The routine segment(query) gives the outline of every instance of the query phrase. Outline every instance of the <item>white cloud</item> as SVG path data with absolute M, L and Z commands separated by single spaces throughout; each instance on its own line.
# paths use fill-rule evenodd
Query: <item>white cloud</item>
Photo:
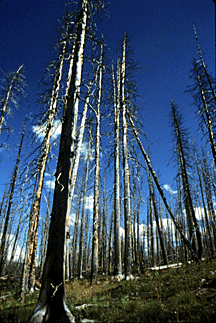
M 47 180 L 46 179 L 45 184 L 49 189 L 51 185 L 51 189 L 54 189 L 55 187 L 55 181 L 53 180 Z
M 93 210 L 94 197 L 95 196 L 91 195 L 87 197 L 86 200 L 86 209 Z
M 33 126 L 33 131 L 36 135 L 41 141 L 44 139 L 46 127 L 47 125 L 46 123 L 42 124 L 44 125 L 38 126 L 39 125 Z M 55 139 L 61 134 L 61 122 L 56 120 L 53 125 L 52 130 L 53 128 L 52 134 L 52 138 Z
M 86 160 L 88 156 L 88 144 L 87 142 L 83 142 L 81 146 L 81 156 Z M 91 150 L 90 161 L 94 160 L 94 149 Z
M 171 193 L 172 194 L 176 194 L 179 192 L 177 191 L 172 190 L 171 186 L 169 184 L 165 184 L 164 187 L 164 189 Z
M 75 223 L 76 213 L 71 213 L 69 218 L 69 222 L 68 223 L 69 227 L 72 226 L 74 226 Z

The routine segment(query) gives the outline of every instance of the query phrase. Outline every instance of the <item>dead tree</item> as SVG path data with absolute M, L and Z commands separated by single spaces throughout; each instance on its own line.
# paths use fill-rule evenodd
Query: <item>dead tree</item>
M 0 276 L 2 276 L 4 271 L 5 259 L 5 249 L 7 234 L 10 216 L 11 214 L 11 210 L 15 188 L 16 183 L 18 174 L 18 168 L 20 161 L 22 147 L 24 138 L 25 130 L 26 126 L 27 116 L 26 116 L 23 129 L 17 158 L 11 180 L 9 197 L 6 215 L 4 223 L 4 227 L 2 236 L 1 240 L 0 251 Z
M 101 111 L 100 112 L 101 107 L 102 83 L 103 67 L 103 42 L 101 45 L 101 50 L 99 66 L 99 72 L 98 89 L 97 110 L 95 110 L 96 118 L 96 132 L 95 155 L 95 168 L 94 191 L 94 195 L 93 218 L 93 226 L 92 249 L 92 259 L 91 278 L 91 282 L 93 283 L 97 282 L 98 260 L 98 239 L 99 231 L 98 233 L 99 211 L 99 172 L 100 150 L 100 139 L 101 133 L 100 135 Z
M 79 19 L 77 23 L 76 40 L 74 51 L 73 66 L 71 74 L 71 80 L 68 95 L 68 104 L 64 107 L 58 162 L 55 177 L 56 177 L 53 203 L 46 258 L 44 268 L 41 288 L 39 298 L 34 311 L 29 321 L 30 323 L 55 322 L 74 322 L 74 318 L 68 309 L 65 302 L 65 273 L 66 223 L 67 210 L 69 206 L 68 202 L 70 189 L 70 180 L 72 160 L 74 152 L 75 135 L 73 129 L 74 118 L 78 110 L 79 95 L 82 76 L 83 58 L 85 42 L 89 0 L 82 0 L 80 4 L 80 12 Z M 59 246 L 54 249 L 53 246 Z
M 3 78 L 4 83 L 0 94 L 0 135 L 1 133 L 3 124 L 5 124 L 7 129 L 11 129 L 10 128 L 5 122 L 5 116 L 6 114 L 10 114 L 11 108 L 11 103 L 13 103 L 17 108 L 18 106 L 18 101 L 19 95 L 24 95 L 24 87 L 26 86 L 25 82 L 25 78 L 23 73 L 24 71 L 24 67 L 22 64 L 15 72 L 11 72 L 7 74 L 4 74 L 4 80 Z

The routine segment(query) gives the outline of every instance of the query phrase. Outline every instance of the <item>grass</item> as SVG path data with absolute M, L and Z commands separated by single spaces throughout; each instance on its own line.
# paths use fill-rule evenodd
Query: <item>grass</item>
M 216 260 L 202 262 L 198 264 L 195 263 L 178 268 L 171 268 L 160 271 L 146 271 L 142 273 L 134 281 L 125 281 L 117 282 L 109 277 L 99 276 L 98 283 L 92 286 L 89 279 L 81 280 L 76 280 L 72 282 L 66 283 L 66 298 L 67 304 L 71 311 L 82 319 L 83 318 L 94 320 L 98 322 L 215 322 L 216 316 Z M 14 322 L 18 323 L 25 322 L 30 315 L 33 309 L 38 296 L 38 292 L 33 295 L 28 295 L 22 304 L 17 300 L 15 292 L 0 302 L 0 322 Z M 83 309 L 76 309 L 83 304 L 89 304 Z M 1 294 L 7 294 L 7 290 Z

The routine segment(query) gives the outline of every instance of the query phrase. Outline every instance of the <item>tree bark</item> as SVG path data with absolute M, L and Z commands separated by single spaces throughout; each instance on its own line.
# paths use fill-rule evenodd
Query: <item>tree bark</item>
M 123 45 L 122 70 L 121 68 L 121 89 L 122 111 L 123 135 L 122 141 L 123 149 L 123 166 L 124 188 L 124 207 L 125 229 L 125 260 L 124 264 L 125 274 L 125 278 L 126 280 L 130 279 L 131 273 L 131 261 L 132 263 L 131 254 L 131 216 L 130 193 L 130 183 L 129 170 L 128 155 L 127 132 L 126 108 L 125 93 L 125 77 L 126 61 L 125 63 L 126 57 L 126 36 L 125 34 Z
M 119 164 L 119 142 L 120 136 L 119 138 L 120 126 L 120 94 L 121 88 L 120 67 L 120 63 L 118 60 L 117 69 L 117 94 L 116 92 L 115 77 L 114 73 L 114 69 L 112 66 L 112 72 L 113 88 L 114 94 L 113 92 L 114 102 L 114 121 L 115 141 L 114 156 L 115 154 L 114 161 L 114 253 L 115 257 L 114 262 L 114 274 L 117 276 L 122 275 L 121 254 L 120 226 L 120 191 L 119 184 L 120 186 L 119 171 L 120 173 Z
M 17 85 L 20 83 L 18 79 L 22 72 L 23 66 L 24 65 L 21 65 L 14 74 L 14 76 L 13 76 L 7 91 L 6 96 L 4 100 L 1 108 L 0 125 L 0 135 L 1 133 L 2 128 L 4 121 L 5 113 L 6 113 L 10 97 L 11 97 L 12 93 L 15 89 L 16 85 Z M 16 84 L 17 82 L 18 84 Z M 20 89 L 21 91 L 21 88 Z
M 72 149 L 75 137 L 72 137 L 73 131 L 72 125 L 76 111 L 78 110 L 79 94 L 81 82 L 83 62 L 83 57 L 85 41 L 87 21 L 88 0 L 82 0 L 81 6 L 80 17 L 77 27 L 77 40 L 74 52 L 74 60 L 69 95 L 69 103 L 64 111 L 58 161 L 56 173 L 56 177 L 54 195 L 47 251 L 45 265 L 43 273 L 42 284 L 38 301 L 31 317 L 28 323 L 57 322 L 74 322 L 74 318 L 68 309 L 65 302 L 65 275 L 66 219 L 68 206 L 70 187 L 70 179 L 72 159 L 74 153 Z
M 193 206 L 192 200 L 189 183 L 188 176 L 186 168 L 186 163 L 184 151 L 183 149 L 182 138 L 179 126 L 179 122 L 177 114 L 177 111 L 175 106 L 173 100 L 171 100 L 171 103 L 173 122 L 176 134 L 177 148 L 177 152 L 179 160 L 180 173 L 181 175 L 183 187 L 184 199 L 185 209 L 187 218 L 187 222 L 189 231 L 189 238 L 192 244 L 194 251 L 196 254 L 199 260 L 201 259 L 202 249 L 201 235 L 200 232 L 197 222 L 194 209 Z
M 23 142 L 25 131 L 26 126 L 27 116 L 26 116 L 23 129 L 20 143 L 19 148 L 18 154 L 16 162 L 11 181 L 9 199 L 8 204 L 7 211 L 4 224 L 4 228 L 1 240 L 0 251 L 0 276 L 2 276 L 4 271 L 5 261 L 5 252 L 6 240 L 8 228 L 9 221 L 11 213 L 11 210 L 14 192 L 18 174 L 18 165 L 19 167 L 21 153 Z
M 93 219 L 93 228 L 92 251 L 92 261 L 91 278 L 91 282 L 92 284 L 97 282 L 98 260 L 98 239 L 99 231 L 98 233 L 99 217 L 99 172 L 100 150 L 100 120 L 101 116 L 100 109 L 101 102 L 102 86 L 102 77 L 103 67 L 102 62 L 103 64 L 103 42 L 101 45 L 101 51 L 99 67 L 99 72 L 98 95 L 97 103 L 96 120 L 96 132 L 95 155 L 95 168 L 94 191 L 94 196 Z
M 181 228 L 175 219 L 168 204 L 164 195 L 163 190 L 152 167 L 148 154 L 145 151 L 138 135 L 138 133 L 135 126 L 130 114 L 127 113 L 134 135 L 140 148 L 147 165 L 151 174 L 153 178 L 160 195 L 166 208 L 172 219 L 174 224 L 181 236 L 184 242 L 188 248 L 191 254 L 194 259 L 197 259 L 197 257 L 194 253 L 190 243 L 182 232 Z
M 85 172 L 85 179 L 83 193 L 82 210 L 81 221 L 80 230 L 79 249 L 79 253 L 78 272 L 78 276 L 81 280 L 82 276 L 83 264 L 84 244 L 84 235 L 85 215 L 86 208 L 87 190 L 88 176 L 89 170 L 89 166 L 91 150 L 91 144 L 92 140 L 91 135 L 91 130 L 89 127 L 89 137 L 88 150 L 86 163 Z

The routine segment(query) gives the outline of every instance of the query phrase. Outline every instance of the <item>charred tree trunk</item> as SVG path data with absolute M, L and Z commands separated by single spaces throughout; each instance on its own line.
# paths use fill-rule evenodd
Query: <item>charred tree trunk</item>
M 86 32 L 87 20 L 88 0 L 82 0 L 80 14 L 80 18 L 77 24 L 77 40 L 74 51 L 74 58 L 69 95 L 69 100 L 68 105 L 64 109 L 58 161 L 56 173 L 56 178 L 50 227 L 46 258 L 43 274 L 42 283 L 39 298 L 34 311 L 30 319 L 29 323 L 55 322 L 74 322 L 74 318 L 68 309 L 65 302 L 65 273 L 66 221 L 67 211 L 69 206 L 70 179 L 73 151 L 75 137 L 72 136 L 73 132 L 72 123 L 73 125 L 75 112 L 78 110 L 79 96 L 82 75 L 83 59 Z M 53 246 L 59 246 L 55 249 Z

